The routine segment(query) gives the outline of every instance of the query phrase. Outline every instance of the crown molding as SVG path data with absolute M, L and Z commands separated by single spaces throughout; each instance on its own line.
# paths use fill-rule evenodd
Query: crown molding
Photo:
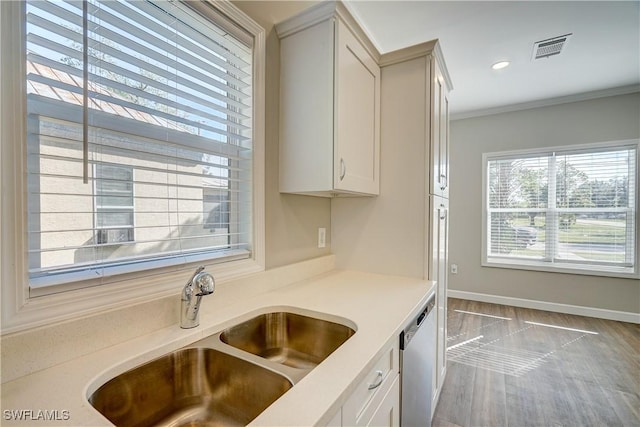
M 450 117 L 452 121 L 511 112 L 544 107 L 563 104 L 583 101 L 605 97 L 623 95 L 640 92 L 640 85 L 629 85 L 612 88 L 576 94 L 560 97 L 551 98 L 491 108 L 474 110 L 457 113 L 451 113 Z

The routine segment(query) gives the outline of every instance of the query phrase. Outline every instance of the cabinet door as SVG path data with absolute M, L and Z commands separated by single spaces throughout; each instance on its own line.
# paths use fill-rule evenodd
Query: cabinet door
M 382 354 L 360 383 L 356 386 L 354 390 L 342 407 L 342 424 L 346 426 L 360 427 L 369 425 L 371 418 L 383 400 L 387 398 L 389 389 L 392 389 L 393 382 L 397 379 L 399 371 L 399 340 L 395 339 L 393 341 Z M 396 391 L 396 398 L 399 399 L 399 391 Z
M 442 96 L 441 115 L 441 122 L 440 127 L 441 131 L 440 140 L 440 157 L 441 183 L 442 196 L 448 199 L 449 197 L 449 109 L 448 90 L 443 86 Z
M 387 393 L 370 420 L 367 424 L 367 426 L 386 427 L 399 427 L 400 405 L 399 395 L 400 391 L 400 386 L 399 375 L 397 375 L 391 388 Z
M 334 187 L 339 190 L 351 191 L 372 194 L 379 194 L 379 159 L 380 71 L 378 65 L 354 35 L 339 19 L 336 25 L 336 53 L 334 130 L 335 134 L 334 145 Z
M 432 98 L 431 96 L 432 109 L 430 118 L 432 127 L 431 138 L 431 160 L 430 165 L 432 169 L 430 190 L 432 195 L 433 194 L 448 198 L 448 184 L 449 178 L 448 174 L 449 164 L 449 117 L 448 90 L 445 84 L 444 78 L 438 63 L 434 60 L 433 65 Z
M 309 193 L 333 190 L 333 171 L 334 155 L 333 151 L 334 133 L 333 129 L 334 111 L 333 91 L 334 87 L 334 23 L 329 19 L 318 24 L 295 33 L 280 40 L 280 108 L 279 183 L 281 192 L 290 193 Z
M 435 408 L 444 380 L 446 372 L 447 319 L 448 245 L 448 199 L 438 196 L 431 196 L 430 200 L 431 214 L 431 257 L 429 279 L 436 281 L 436 325 L 437 329 L 436 346 L 436 360 L 432 382 L 432 408 Z

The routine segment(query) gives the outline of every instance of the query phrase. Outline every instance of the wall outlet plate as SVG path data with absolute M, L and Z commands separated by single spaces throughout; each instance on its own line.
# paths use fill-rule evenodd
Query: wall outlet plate
M 325 248 L 326 244 L 326 228 L 321 228 L 323 227 L 319 228 L 318 229 L 318 248 Z

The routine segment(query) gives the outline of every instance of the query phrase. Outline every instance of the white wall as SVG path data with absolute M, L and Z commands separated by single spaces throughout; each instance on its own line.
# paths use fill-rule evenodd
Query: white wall
M 449 290 L 468 292 L 633 313 L 640 313 L 640 280 L 481 267 L 482 186 L 482 153 L 489 152 L 633 139 L 640 137 L 640 92 L 591 100 L 452 121 L 451 126 L 451 144 L 450 231 L 449 262 L 459 265 L 459 274 L 449 274 Z
M 242 1 L 232 2 L 240 9 L 265 28 L 267 36 L 266 41 L 266 108 L 265 193 L 265 239 L 266 265 L 268 269 L 325 255 L 330 254 L 330 241 L 324 249 L 317 248 L 317 229 L 321 227 L 326 228 L 329 237 L 331 222 L 330 217 L 331 199 L 287 194 L 281 194 L 278 189 L 279 173 L 279 142 L 280 42 L 274 29 L 274 25 L 314 5 L 316 1 Z
M 280 44 L 274 29 L 274 23 L 279 22 L 316 3 L 311 1 L 264 2 L 258 1 L 235 1 L 236 5 L 266 29 L 266 113 L 265 194 L 266 262 L 267 272 L 235 281 L 245 283 L 246 296 L 269 290 L 256 285 L 262 283 L 257 277 L 276 277 L 272 284 L 276 287 L 302 278 L 295 274 L 297 262 L 311 260 L 298 265 L 318 265 L 322 267 L 312 271 L 315 275 L 333 268 L 333 257 L 323 257 L 330 254 L 330 245 L 322 249 L 317 248 L 317 227 L 324 227 L 330 232 L 330 199 L 280 194 L 278 188 L 278 148 L 279 70 Z M 3 382 L 106 347 L 176 324 L 179 318 L 179 299 L 180 287 L 176 287 L 175 295 L 166 298 L 133 301 L 119 309 L 87 316 L 70 321 L 55 323 L 26 331 L 2 335 L 0 341 L 2 356 L 0 379 Z M 215 300 L 206 302 L 210 310 L 215 304 L 230 304 L 224 297 L 224 284 L 218 288 Z M 233 281 L 226 286 L 234 287 Z M 6 267 L 0 263 L 0 269 Z
M 427 252 L 425 246 L 426 225 L 425 204 L 427 173 L 425 166 L 426 101 L 427 81 L 425 65 L 426 59 L 422 57 L 381 69 L 381 118 L 380 195 L 376 197 L 350 198 L 338 198 L 333 200 L 331 210 L 332 232 L 332 250 L 336 257 L 337 267 L 342 268 L 413 277 L 424 277 Z

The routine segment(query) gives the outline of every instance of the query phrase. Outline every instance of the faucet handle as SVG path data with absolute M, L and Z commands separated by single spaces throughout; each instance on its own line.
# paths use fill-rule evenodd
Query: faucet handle
M 201 271 L 194 277 L 193 281 L 199 290 L 196 296 L 201 296 L 208 295 L 213 293 L 215 289 L 215 281 L 212 275 L 206 272 Z
M 187 286 L 188 286 L 193 283 L 193 282 L 197 275 L 201 273 L 205 268 L 204 266 L 199 266 L 191 277 L 188 281 L 186 285 Z

